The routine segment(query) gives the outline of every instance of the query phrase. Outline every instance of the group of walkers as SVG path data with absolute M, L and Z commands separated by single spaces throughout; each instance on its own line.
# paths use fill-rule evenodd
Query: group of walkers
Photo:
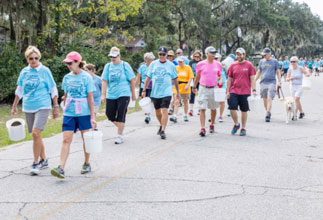
M 214 133 L 217 109 L 220 108 L 219 122 L 223 122 L 223 116 L 226 102 L 215 102 L 215 88 L 221 88 L 225 90 L 228 107 L 233 121 L 232 136 L 240 130 L 240 136 L 244 136 L 248 133 L 246 129 L 249 107 L 248 96 L 257 94 L 256 87 L 256 81 L 260 79 L 260 94 L 263 99 L 266 112 L 265 121 L 270 123 L 272 102 L 275 96 L 277 87 L 281 86 L 281 75 L 279 61 L 273 59 L 269 47 L 263 50 L 264 59 L 260 61 L 258 72 L 251 62 L 246 60 L 246 51 L 242 48 L 238 48 L 235 53 L 236 61 L 229 66 L 224 65 L 221 61 L 221 56 L 214 47 L 210 46 L 204 50 L 206 57 L 203 61 L 203 52 L 199 50 L 194 51 L 190 60 L 183 55 L 183 50 L 177 48 L 176 53 L 164 47 L 159 47 L 157 60 L 152 52 L 144 53 L 144 61 L 139 67 L 136 75 L 129 63 L 122 60 L 119 47 L 112 47 L 109 53 L 110 61 L 104 67 L 101 77 L 97 76 L 95 65 L 85 63 L 80 53 L 74 51 L 67 54 L 63 62 L 70 72 L 64 76 L 61 87 L 64 92 L 62 99 L 64 108 L 62 128 L 63 136 L 59 165 L 51 170 L 51 174 L 59 178 L 65 178 L 65 167 L 69 154 L 74 133 L 79 130 L 82 134 L 84 154 L 84 162 L 81 167 L 81 174 L 91 173 L 90 156 L 85 150 L 83 134 L 97 128 L 96 117 L 102 103 L 106 103 L 106 116 L 116 127 L 117 134 L 114 144 L 121 144 L 125 141 L 123 135 L 129 102 L 136 100 L 136 86 L 140 85 L 139 98 L 149 97 L 153 103 L 159 126 L 157 132 L 161 139 L 166 139 L 166 129 L 169 120 L 176 123 L 178 119 L 179 108 L 183 106 L 183 121 L 188 122 L 190 117 L 198 114 L 200 118 L 200 126 L 199 135 L 204 138 L 207 133 L 206 118 L 206 109 L 211 111 L 208 133 Z M 16 95 L 12 108 L 12 114 L 16 114 L 19 100 L 22 99 L 22 109 L 25 114 L 29 132 L 32 133 L 34 158 L 30 173 L 35 176 L 43 169 L 48 167 L 48 161 L 45 148 L 41 134 L 45 127 L 51 110 L 54 118 L 59 117 L 58 90 L 50 69 L 40 62 L 41 56 L 40 50 L 33 46 L 29 46 L 24 54 L 29 65 L 21 71 L 17 82 Z M 286 80 L 291 81 L 291 90 L 296 102 L 301 119 L 305 116 L 300 101 L 302 90 L 301 84 L 303 75 L 309 75 L 307 69 L 301 66 L 297 57 L 290 58 L 291 66 L 288 67 Z M 148 124 L 151 120 L 151 113 L 146 113 L 144 121 Z M 241 121 L 238 116 L 238 109 L 241 113 Z M 194 106 L 198 108 L 198 112 L 194 112 Z
M 312 75 L 312 72 L 314 76 L 319 76 L 323 71 L 323 57 L 319 58 L 320 57 L 312 58 L 306 58 L 300 57 L 298 60 L 298 66 L 305 68 L 307 68 Z M 289 58 L 288 57 L 288 56 L 283 57 L 285 58 L 281 57 L 279 59 L 279 68 L 280 68 L 285 79 L 286 79 L 287 75 L 287 72 L 291 63 Z

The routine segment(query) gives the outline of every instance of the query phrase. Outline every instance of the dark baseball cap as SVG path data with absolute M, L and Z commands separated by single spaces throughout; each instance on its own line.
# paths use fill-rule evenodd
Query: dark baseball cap
M 264 50 L 263 48 L 262 55 L 271 54 L 271 49 L 269 48 L 265 48 Z
M 158 49 L 158 52 L 162 52 L 167 54 L 168 51 L 166 47 L 162 46 Z

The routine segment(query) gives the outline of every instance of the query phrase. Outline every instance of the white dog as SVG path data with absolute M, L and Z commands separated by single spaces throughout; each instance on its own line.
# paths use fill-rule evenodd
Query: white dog
M 286 97 L 285 100 L 286 117 L 286 123 L 288 123 L 292 120 L 297 120 L 296 106 L 295 101 L 293 97 Z

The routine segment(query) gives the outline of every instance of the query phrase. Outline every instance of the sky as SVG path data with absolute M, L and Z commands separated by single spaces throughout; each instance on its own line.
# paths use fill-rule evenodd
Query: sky
M 313 14 L 319 15 L 322 21 L 323 19 L 323 1 L 321 0 L 293 0 L 296 2 L 305 3 L 310 7 L 312 12 L 313 12 Z

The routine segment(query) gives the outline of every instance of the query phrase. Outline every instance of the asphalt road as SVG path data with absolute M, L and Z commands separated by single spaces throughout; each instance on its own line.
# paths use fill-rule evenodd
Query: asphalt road
M 145 124 L 142 112 L 129 114 L 126 128 L 125 143 L 121 145 L 114 145 L 115 129 L 107 120 L 99 124 L 104 133 L 104 152 L 92 156 L 92 173 L 85 175 L 80 174 L 83 157 L 80 136 L 76 134 L 66 169 L 66 179 L 62 181 L 50 175 L 50 169 L 45 170 L 38 176 L 29 176 L 29 170 L 32 160 L 32 142 L 26 142 L 0 151 L 0 219 L 323 219 L 323 106 L 322 102 L 323 92 L 323 77 L 312 78 L 313 88 L 304 92 L 303 103 L 306 115 L 304 119 L 286 124 L 283 102 L 275 99 L 272 114 L 272 122 L 264 123 L 265 113 L 261 101 L 252 102 L 246 137 L 232 136 L 230 132 L 232 125 L 231 118 L 226 116 L 223 124 L 216 123 L 216 134 L 209 134 L 204 138 L 199 137 L 199 121 L 197 116 L 191 117 L 189 122 L 185 123 L 181 120 L 176 124 L 171 124 L 166 132 L 168 140 L 161 140 L 156 134 L 158 127 L 155 118 L 149 126 Z M 51 167 L 57 166 L 62 140 L 61 134 L 45 140 Z M 289 94 L 286 82 L 284 88 L 285 95 Z

